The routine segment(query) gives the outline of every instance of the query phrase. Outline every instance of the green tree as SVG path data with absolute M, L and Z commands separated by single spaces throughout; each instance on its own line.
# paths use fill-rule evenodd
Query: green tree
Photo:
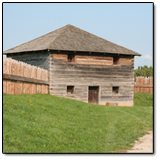
M 138 69 L 135 69 L 134 72 L 134 78 L 139 77 L 137 76 L 151 77 L 152 76 L 153 78 L 153 67 L 151 66 L 149 67 L 146 65 L 142 66 L 138 66 Z

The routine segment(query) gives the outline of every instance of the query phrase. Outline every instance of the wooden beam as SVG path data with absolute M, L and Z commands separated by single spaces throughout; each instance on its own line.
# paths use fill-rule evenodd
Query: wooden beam
M 153 86 L 136 86 L 136 85 L 133 87 L 138 88 L 153 88 Z
M 27 82 L 37 84 L 42 84 L 49 85 L 49 82 L 47 81 L 34 79 L 32 78 L 24 77 L 13 75 L 7 74 L 3 74 L 3 79 L 11 80 L 18 81 Z

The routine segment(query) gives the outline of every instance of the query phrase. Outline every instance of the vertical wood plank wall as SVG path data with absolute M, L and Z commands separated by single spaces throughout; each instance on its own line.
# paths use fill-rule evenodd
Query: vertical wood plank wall
M 134 83 L 134 92 L 140 92 L 153 94 L 153 77 L 147 77 L 149 78 L 145 77 L 136 77 L 136 81 Z
M 32 66 L 23 62 L 19 62 L 10 58 L 3 58 L 3 74 L 10 75 L 8 76 L 12 75 L 20 77 L 25 77 L 33 79 L 38 80 L 48 81 L 48 71 L 38 67 Z M 10 80 L 4 79 L 3 80 L 3 92 L 7 94 L 23 94 L 21 93 L 29 94 L 44 93 L 48 93 L 48 85 L 44 84 L 39 84 L 27 82 L 24 82 L 11 79 Z

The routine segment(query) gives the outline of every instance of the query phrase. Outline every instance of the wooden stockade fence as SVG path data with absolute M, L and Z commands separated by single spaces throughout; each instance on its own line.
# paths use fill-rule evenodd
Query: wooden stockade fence
M 21 93 L 27 94 L 46 93 L 48 93 L 49 82 L 48 81 L 48 71 L 38 67 L 34 66 L 32 66 L 23 62 L 17 61 L 10 58 L 3 58 L 3 92 L 7 94 L 23 94 Z
M 49 78 L 48 71 L 38 67 L 34 66 L 32 66 L 23 62 L 17 61 L 13 59 L 9 58 L 3 58 L 3 92 L 7 94 L 23 94 L 21 93 L 29 94 L 44 93 L 48 93 L 49 91 Z M 134 92 L 144 92 L 148 93 L 153 94 L 153 77 L 136 77 L 136 81 L 134 83 Z
M 134 92 L 140 92 L 153 94 L 153 77 L 147 77 L 149 78 L 145 77 L 136 77 L 136 81 L 134 83 Z

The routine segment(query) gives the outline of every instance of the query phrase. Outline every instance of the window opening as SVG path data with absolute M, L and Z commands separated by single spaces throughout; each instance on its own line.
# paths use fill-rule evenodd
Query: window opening
M 113 57 L 113 64 L 118 64 L 119 58 L 120 57 Z
M 118 94 L 119 92 L 119 87 L 112 87 L 112 94 Z
M 68 54 L 68 62 L 74 62 L 75 60 L 75 55 L 71 54 Z
M 74 86 L 67 86 L 67 94 L 73 94 L 74 92 Z

